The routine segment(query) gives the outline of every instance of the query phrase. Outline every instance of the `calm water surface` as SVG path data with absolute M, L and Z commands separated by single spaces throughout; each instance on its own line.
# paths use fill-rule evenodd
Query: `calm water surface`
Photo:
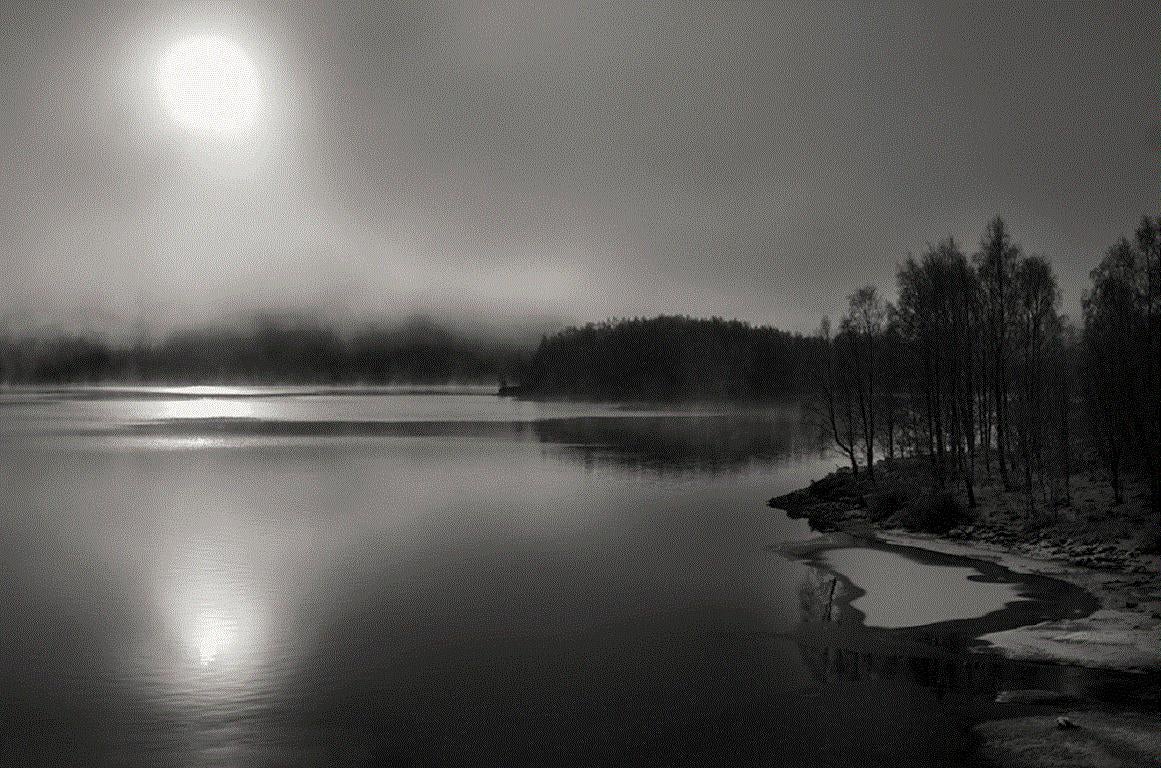
M 955 714 L 960 696 L 987 696 L 1007 673 L 988 662 L 806 643 L 796 629 L 816 619 L 828 582 L 824 573 L 773 554 L 768 546 L 809 535 L 804 526 L 764 507 L 768 497 L 801 486 L 831 468 L 793 410 L 733 411 L 523 403 L 481 392 L 200 389 L 10 391 L 0 398 L 0 612 L 0 763 L 13 764 L 230 766 L 247 765 L 777 764 L 792 765 L 944 764 L 963 752 Z

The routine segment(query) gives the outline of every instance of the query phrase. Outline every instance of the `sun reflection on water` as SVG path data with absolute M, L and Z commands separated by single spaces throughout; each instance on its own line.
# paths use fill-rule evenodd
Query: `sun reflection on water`
M 184 659 L 182 677 L 192 672 L 199 688 L 207 682 L 201 672 L 212 671 L 214 680 L 224 674 L 235 683 L 239 683 L 263 663 L 263 637 L 269 622 L 262 597 L 264 591 L 241 552 L 232 551 L 227 547 L 192 545 L 165 585 L 163 600 L 169 605 L 176 637 Z
M 207 667 L 215 661 L 220 654 L 228 654 L 236 646 L 238 638 L 238 628 L 236 620 L 226 616 L 203 613 L 195 623 L 192 640 L 196 648 L 197 655 L 203 667 Z
M 159 419 L 200 419 L 231 418 L 251 418 L 255 416 L 254 404 L 243 399 L 236 399 L 212 397 L 206 398 L 167 400 L 159 403 Z

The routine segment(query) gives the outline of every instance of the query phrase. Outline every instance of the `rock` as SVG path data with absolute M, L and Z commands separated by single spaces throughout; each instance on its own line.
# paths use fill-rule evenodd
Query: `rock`
M 980 752 L 984 763 L 999 768 L 1052 768 L 1088 766 L 1157 766 L 1156 756 L 1161 753 L 1161 720 L 1155 715 L 1088 711 L 1083 713 L 1067 712 L 1065 720 L 1081 716 L 1085 724 L 1069 730 L 1068 736 L 1056 732 L 1052 725 L 1056 717 L 1032 716 L 980 723 L 975 730 L 980 742 Z
M 1056 721 L 1058 728 L 1063 730 L 1074 729 L 1078 727 L 1072 720 L 1064 716 L 1059 716 Z

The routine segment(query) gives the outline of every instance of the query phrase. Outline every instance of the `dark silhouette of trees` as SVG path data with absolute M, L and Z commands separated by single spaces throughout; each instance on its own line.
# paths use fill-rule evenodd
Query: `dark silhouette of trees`
M 1074 433 L 1072 426 L 1074 415 L 1073 403 L 1080 389 L 1077 382 L 1080 368 L 1080 343 L 1076 329 L 1066 317 L 1061 316 L 1058 320 L 1057 332 L 1052 337 L 1048 352 L 1049 360 L 1045 391 L 1048 405 L 1045 428 L 1049 435 L 1047 452 L 1048 470 L 1050 478 L 1049 493 L 1049 508 L 1054 510 L 1061 505 L 1068 506 L 1072 504 L 1071 483 Z
M 798 396 L 801 370 L 811 343 L 801 336 L 766 327 L 755 327 L 743 322 L 713 318 L 705 320 L 679 316 L 662 316 L 648 319 L 638 318 L 573 327 L 543 339 L 520 373 L 521 391 L 528 396 L 651 401 L 691 399 L 766 400 Z
M 910 365 L 892 364 L 897 383 L 888 400 L 903 404 L 901 420 L 913 424 L 906 449 L 929 458 L 936 491 L 959 484 L 969 506 L 976 505 L 976 486 L 981 472 L 990 476 L 994 464 L 1005 488 L 1014 488 L 1013 475 L 1020 478 L 1029 516 L 1036 511 L 1038 496 L 1050 510 L 1068 496 L 1068 479 L 1072 470 L 1072 402 L 1076 344 L 1059 312 L 1059 290 L 1050 264 L 1044 257 L 1023 255 L 999 217 L 988 223 L 978 254 L 970 261 L 951 237 L 929 247 L 920 258 L 910 257 L 897 269 L 898 299 L 887 334 L 898 333 L 899 350 L 894 356 Z
M 1092 287 L 1084 299 L 1084 374 L 1087 411 L 1097 452 L 1105 464 L 1117 504 L 1123 500 L 1123 480 L 1126 472 L 1145 471 L 1150 479 L 1153 511 L 1160 509 L 1158 467 L 1158 363 L 1156 350 L 1158 343 L 1156 280 L 1156 224 L 1147 220 L 1137 232 L 1137 244 L 1124 237 L 1114 245 L 1091 275 Z
M 853 475 L 857 477 L 860 469 L 858 444 L 859 432 L 857 424 L 855 387 L 856 382 L 850 362 L 852 358 L 850 336 L 840 333 L 836 338 L 832 334 L 829 318 L 824 317 L 817 336 L 817 343 L 812 351 L 810 370 L 811 387 L 807 392 L 808 407 L 822 433 L 828 436 L 849 461 Z
M 848 296 L 848 310 L 840 324 L 840 331 L 851 370 L 850 374 L 856 408 L 856 413 L 865 459 L 865 465 L 868 476 L 874 480 L 874 453 L 877 440 L 877 414 L 881 409 L 879 390 L 881 371 L 876 356 L 883 334 L 887 311 L 874 286 L 864 286 Z
M 1123 501 L 1125 476 L 1148 476 L 1153 509 L 1161 508 L 1161 219 L 1144 218 L 1132 240 L 1121 238 L 1092 273 L 1092 287 L 1083 300 L 1084 326 L 1079 333 L 1060 312 L 1060 293 L 1051 263 L 1044 256 L 1024 255 L 1000 217 L 988 222 L 977 254 L 970 260 L 950 237 L 905 260 L 897 270 L 897 304 L 882 304 L 872 286 L 852 293 L 836 335 L 824 321 L 811 361 L 811 401 L 825 432 L 859 474 L 874 482 L 875 449 L 885 456 L 926 456 L 934 492 L 958 488 L 969 506 L 975 506 L 979 478 L 997 472 L 1004 489 L 1021 492 L 1028 518 L 1071 503 L 1071 482 L 1078 453 L 1097 456 L 1105 469 L 1116 503 Z M 1076 430 L 1078 412 L 1087 415 L 1088 430 Z
M 969 505 L 975 506 L 975 488 L 978 394 L 982 381 L 977 338 L 982 324 L 979 280 L 954 239 L 949 238 L 928 249 L 919 261 L 909 257 L 897 272 L 899 299 L 897 315 L 901 339 L 915 362 L 906 379 L 913 409 L 922 413 L 923 438 L 922 444 L 931 460 L 937 489 L 943 490 L 954 475 L 962 480 Z
M 1021 492 L 1028 517 L 1071 503 L 1071 481 L 1078 452 L 1096 456 L 1104 467 L 1116 503 L 1123 501 L 1126 476 L 1148 477 L 1152 508 L 1161 522 L 1161 218 L 1143 218 L 1132 239 L 1121 238 L 1092 273 L 1092 286 L 1083 300 L 1084 326 L 1079 333 L 1060 312 L 1060 293 L 1051 263 L 1042 256 L 1024 255 L 1001 217 L 987 223 L 979 250 L 970 261 L 950 237 L 930 247 L 919 257 L 908 257 L 897 269 L 897 305 L 881 305 L 872 286 L 851 293 L 837 335 L 824 322 L 813 366 L 813 403 L 828 436 L 850 462 L 853 470 L 874 481 L 875 446 L 888 456 L 926 456 L 936 492 L 959 486 L 969 506 L 975 506 L 978 477 L 997 471 L 1004 489 Z M 1087 416 L 1087 430 L 1076 430 L 1078 412 Z
M 1156 473 L 1160 418 L 1154 405 L 1161 380 L 1161 356 L 1155 332 L 1161 319 L 1157 254 L 1161 247 L 1161 224 L 1147 219 L 1136 234 L 1136 244 L 1123 240 L 1093 274 L 1094 286 L 1085 302 L 1085 328 L 1080 335 L 1059 312 L 1060 294 L 1050 261 L 1041 256 L 1025 256 L 1000 217 L 987 223 L 978 252 L 970 259 L 951 237 L 902 262 L 897 271 L 897 304 L 884 303 L 873 285 L 852 292 L 836 330 L 825 317 L 816 335 L 805 338 L 735 322 L 669 317 L 591 324 L 545 338 L 521 373 L 525 394 L 626 399 L 720 398 L 741 400 L 800 395 L 823 434 L 843 454 L 852 474 L 874 482 L 878 457 L 924 456 L 930 463 L 934 492 L 962 493 L 969 507 L 977 504 L 977 484 L 995 470 L 1005 489 L 1021 492 L 1029 518 L 1070 502 L 1074 457 L 1091 442 L 1108 469 L 1115 496 L 1120 500 L 1128 458 Z M 1074 429 L 1082 397 L 1092 431 Z
M 900 327 L 897 307 L 888 303 L 884 305 L 885 320 L 877 351 L 877 358 L 880 374 L 880 384 L 878 388 L 879 414 L 878 422 L 879 428 L 877 437 L 881 453 L 889 460 L 895 459 L 901 450 L 902 435 L 907 419 L 903 392 L 898 382 L 906 368 L 908 359 Z
M 890 385 L 889 365 L 901 363 L 899 336 L 893 325 L 894 308 L 883 302 L 874 286 L 865 286 L 848 295 L 848 309 L 841 319 L 838 334 L 832 334 L 829 318 L 824 318 L 814 342 L 809 369 L 809 384 L 804 393 L 810 410 L 822 432 L 848 459 L 854 476 L 864 469 L 873 482 L 876 448 L 880 448 L 892 458 L 895 454 L 900 412 L 896 389 Z
M 988 391 L 991 398 L 990 411 L 993 418 L 995 441 L 995 455 L 1000 475 L 1005 487 L 1010 487 L 1009 468 L 1009 437 L 1010 433 L 1008 400 L 1010 379 L 1009 336 L 1014 326 L 1013 317 L 1016 311 L 1014 286 L 1016 269 L 1020 254 L 1019 247 L 1013 244 L 1005 222 L 998 215 L 987 226 L 975 259 L 982 287 L 982 314 L 984 318 L 986 354 L 989 365 L 985 375 L 990 385 Z
M 1060 291 L 1049 259 L 1023 253 L 1002 217 L 987 222 L 977 251 L 971 258 L 949 237 L 897 267 L 897 303 L 884 303 L 873 285 L 852 292 L 835 330 L 825 317 L 818 333 L 808 339 L 718 319 L 699 321 L 677 317 L 589 325 L 544 339 L 524 373 L 529 393 L 648 399 L 682 396 L 751 399 L 783 394 L 800 394 L 824 436 L 843 454 L 852 474 L 874 484 L 876 458 L 926 457 L 935 496 L 961 492 L 968 506 L 976 505 L 978 483 L 995 475 L 1005 490 L 1020 493 L 1029 519 L 1069 503 L 1077 456 L 1098 456 L 1119 504 L 1127 474 L 1148 474 L 1152 501 L 1161 521 L 1161 219 L 1144 218 L 1132 238 L 1114 244 L 1092 275 L 1092 287 L 1084 299 L 1084 328 L 1076 330 L 1060 312 Z M 1077 429 L 1080 415 L 1087 415 L 1087 429 Z
M 151 344 L 140 331 L 124 342 L 80 335 L 0 337 L 0 383 L 80 384 L 101 382 L 367 384 L 403 383 L 494 382 L 517 371 L 522 351 L 518 343 L 466 338 L 421 317 L 397 326 L 368 326 L 346 333 L 309 318 L 294 316 L 261 316 L 240 324 L 179 331 Z
M 1050 264 L 1042 257 L 1032 256 L 1019 261 L 1015 273 L 1016 323 L 1012 337 L 1019 345 L 1019 355 L 1013 367 L 1014 379 L 1017 385 L 1015 427 L 1023 471 L 1024 487 L 1029 515 L 1035 510 L 1034 478 L 1038 478 L 1047 494 L 1047 474 L 1044 462 L 1045 426 L 1050 423 L 1051 415 L 1048 408 L 1048 378 L 1052 373 L 1051 366 L 1060 362 L 1054 354 L 1061 331 L 1061 322 L 1058 314 L 1059 292 Z
M 1150 407 L 1145 415 L 1149 441 L 1148 468 L 1150 480 L 1151 508 L 1157 518 L 1161 521 L 1161 217 L 1153 218 L 1144 215 L 1135 233 L 1136 243 L 1143 261 L 1144 279 L 1144 308 L 1146 316 L 1146 339 L 1143 350 L 1147 357 L 1146 391 Z

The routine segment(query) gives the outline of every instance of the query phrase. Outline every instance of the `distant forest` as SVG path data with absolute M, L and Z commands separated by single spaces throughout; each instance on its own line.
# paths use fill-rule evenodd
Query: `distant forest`
M 528 396 L 628 400 L 720 399 L 739 400 L 769 400 L 799 395 L 802 367 L 816 341 L 769 327 L 756 327 L 737 320 L 698 319 L 682 316 L 662 316 L 608 321 L 571 328 L 543 339 L 520 373 L 520 393 Z
M 162 383 L 293 383 L 334 384 L 447 383 L 493 383 L 518 370 L 522 352 L 518 342 L 470 338 L 421 318 L 395 326 L 368 326 L 346 333 L 308 317 L 258 316 L 235 325 L 180 331 L 158 340 L 115 341 L 91 335 L 53 334 L 0 335 L 0 382 L 5 384 Z

